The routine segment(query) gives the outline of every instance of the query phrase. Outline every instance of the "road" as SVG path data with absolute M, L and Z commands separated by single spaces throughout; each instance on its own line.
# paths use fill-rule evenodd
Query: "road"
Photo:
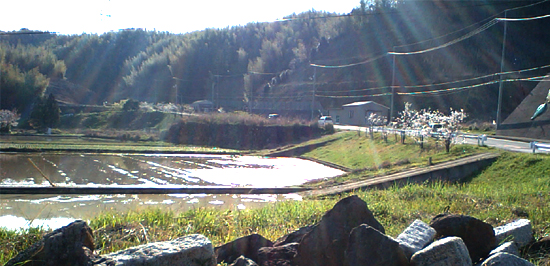
M 487 137 L 487 139 L 484 143 L 484 145 L 500 149 L 514 152 L 531 153 L 533 152 L 529 142 L 522 141 L 512 140 L 501 138 Z M 469 134 L 465 137 L 460 135 L 455 139 L 456 143 L 462 143 L 474 145 L 478 145 L 477 135 Z M 357 131 L 357 130 L 361 131 L 366 132 L 367 127 L 351 126 L 339 125 L 335 125 L 335 129 L 344 130 Z M 550 150 L 536 150 L 536 153 L 550 153 Z

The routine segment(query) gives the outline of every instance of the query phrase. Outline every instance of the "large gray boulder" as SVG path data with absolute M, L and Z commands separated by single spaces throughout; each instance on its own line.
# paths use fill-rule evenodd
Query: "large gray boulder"
M 487 257 L 491 250 L 492 250 L 498 245 L 495 236 L 495 232 L 491 225 L 473 217 L 463 215 L 449 214 L 440 214 L 432 219 L 429 225 L 436 230 L 436 239 L 452 236 L 460 237 L 464 242 L 468 249 L 472 262 L 477 262 L 481 259 Z
M 157 242 L 138 246 L 102 256 L 116 262 L 115 266 L 172 266 L 176 265 L 197 266 L 216 266 L 216 259 L 212 245 L 209 239 L 202 235 L 195 234 L 178 238 L 171 241 Z
M 349 266 L 354 266 L 358 265 L 367 266 L 409 266 L 409 261 L 402 249 L 400 248 L 399 243 L 370 226 L 364 224 L 353 229 L 350 235 L 347 251 L 345 252 L 346 258 L 344 265 Z
M 518 256 L 511 254 L 503 252 L 499 252 L 499 253 L 494 254 L 485 260 L 481 265 L 482 266 L 534 266 L 534 264 L 533 264 L 528 261 L 518 257 Z
M 272 247 L 273 243 L 269 240 L 258 234 L 253 234 L 248 236 L 242 237 L 215 248 L 216 257 L 218 262 L 224 262 L 230 264 L 235 260 L 242 255 L 256 262 L 260 261 L 258 260 L 258 252 L 260 248 L 265 247 Z
M 498 243 L 508 238 L 517 244 L 519 248 L 523 247 L 530 243 L 534 240 L 531 223 L 528 219 L 521 219 L 514 221 L 505 225 L 494 228 L 495 236 Z
M 409 260 L 413 254 L 422 249 L 434 240 L 436 232 L 432 227 L 420 220 L 416 220 L 408 226 L 395 240 L 397 241 Z
M 42 240 L 36 243 L 7 262 L 4 266 L 36 266 L 40 265 L 47 266 L 83 266 L 91 264 L 98 257 L 93 254 L 94 248 L 94 244 L 92 231 L 85 221 L 78 220 L 70 224 L 45 235 Z
M 441 239 L 434 242 L 422 250 L 413 255 L 410 262 L 411 266 L 472 266 L 472 262 L 469 255 L 468 250 L 461 238 L 457 237 L 447 237 L 442 239 Z
M 310 232 L 303 237 L 298 247 L 298 253 L 295 258 L 294 263 L 300 266 L 310 265 L 313 266 L 341 266 L 344 259 L 344 253 L 347 247 L 350 232 L 354 228 L 362 224 L 366 224 L 376 229 L 382 233 L 385 233 L 383 226 L 377 221 L 365 202 L 356 196 L 350 196 L 339 201 L 331 210 L 327 211 L 321 219 L 319 223 L 315 225 L 311 232 Z

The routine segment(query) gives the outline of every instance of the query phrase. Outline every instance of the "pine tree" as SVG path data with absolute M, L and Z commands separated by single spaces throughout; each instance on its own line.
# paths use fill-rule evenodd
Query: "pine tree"
M 44 126 L 51 128 L 55 127 L 60 121 L 60 109 L 55 98 L 53 94 L 50 94 L 48 98 L 45 103 L 43 111 L 44 120 Z
M 34 128 L 52 128 L 56 126 L 60 121 L 60 109 L 57 103 L 53 94 L 50 94 L 45 101 L 39 98 L 35 104 L 32 112 L 30 118 L 30 125 Z

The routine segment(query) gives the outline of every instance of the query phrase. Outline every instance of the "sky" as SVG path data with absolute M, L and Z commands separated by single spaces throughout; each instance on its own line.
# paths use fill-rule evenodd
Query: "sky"
M 152 0 L 145 1 L 140 0 L 2 0 L 2 10 L 0 18 L 0 31 L 11 31 L 26 28 L 33 30 L 49 31 L 61 34 L 101 33 L 129 28 L 140 28 L 148 30 L 166 31 L 174 33 L 183 33 L 210 28 L 224 28 L 228 26 L 244 25 L 250 22 L 264 22 L 275 21 L 293 13 L 299 13 L 310 10 L 333 12 L 342 14 L 347 13 L 359 5 L 360 0 L 273 0 L 269 1 L 255 0 Z

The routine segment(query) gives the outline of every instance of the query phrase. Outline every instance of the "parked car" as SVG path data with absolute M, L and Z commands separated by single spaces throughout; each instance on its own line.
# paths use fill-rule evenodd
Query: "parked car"
M 443 129 L 443 125 L 439 123 L 430 123 L 429 126 L 432 132 L 441 132 Z
M 321 116 L 318 121 L 318 125 L 321 127 L 323 127 L 328 124 L 333 124 L 333 121 L 331 116 Z

